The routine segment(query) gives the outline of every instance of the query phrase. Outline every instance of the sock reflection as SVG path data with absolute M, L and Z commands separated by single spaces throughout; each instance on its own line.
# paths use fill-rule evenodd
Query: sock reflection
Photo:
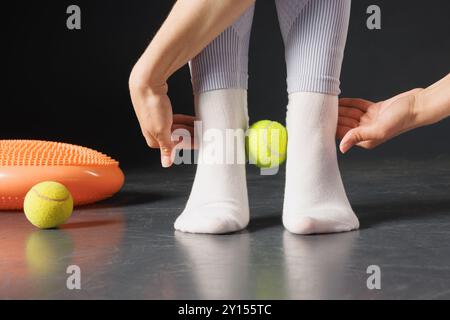
M 209 299 L 247 299 L 252 296 L 261 299 L 309 299 L 346 298 L 338 294 L 344 292 L 348 278 L 345 273 L 346 267 L 350 259 L 354 241 L 359 236 L 357 232 L 318 236 L 299 236 L 285 231 L 280 238 L 268 239 L 266 243 L 255 243 L 251 241 L 251 233 L 247 232 L 219 236 L 187 234 L 179 232 L 175 233 L 176 242 L 182 253 L 180 257 L 191 276 L 179 290 L 174 298 Z

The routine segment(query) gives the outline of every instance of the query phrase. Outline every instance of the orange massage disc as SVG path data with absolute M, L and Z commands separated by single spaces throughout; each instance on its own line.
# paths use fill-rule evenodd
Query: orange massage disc
M 72 194 L 75 205 L 89 204 L 110 197 L 120 190 L 124 182 L 124 176 L 117 161 L 104 154 L 88 148 L 62 143 L 32 140 L 0 140 L 0 210 L 11 210 L 22 209 L 25 195 L 36 183 L 47 181 L 55 181 L 64 184 Z

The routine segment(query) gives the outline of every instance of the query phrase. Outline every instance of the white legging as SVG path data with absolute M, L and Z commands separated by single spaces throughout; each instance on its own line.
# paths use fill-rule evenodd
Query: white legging
M 287 70 L 287 83 L 288 93 L 299 92 L 314 92 L 335 95 L 340 93 L 340 83 L 339 79 L 347 34 L 351 0 L 275 0 L 281 30 L 285 46 L 285 55 Z M 248 73 L 248 54 L 250 34 L 254 11 L 253 5 L 232 25 L 224 31 L 190 62 L 191 75 L 194 93 L 230 88 L 236 88 L 247 89 Z

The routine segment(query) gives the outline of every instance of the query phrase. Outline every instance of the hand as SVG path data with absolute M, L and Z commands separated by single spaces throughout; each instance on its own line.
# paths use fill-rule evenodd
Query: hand
M 172 141 L 172 131 L 179 129 L 184 129 L 189 131 L 191 137 L 193 137 L 195 117 L 186 115 L 173 115 L 171 102 L 167 94 L 168 88 L 166 84 L 156 86 L 148 84 L 144 81 L 139 80 L 132 72 L 130 79 L 130 92 L 135 112 L 139 121 L 142 133 L 149 147 L 154 148 L 159 148 L 161 152 L 161 163 L 164 168 L 170 167 L 173 163 L 173 151 L 178 141 Z
M 398 135 L 414 128 L 416 123 L 416 114 L 415 110 L 416 94 L 423 89 L 415 89 L 396 96 L 390 99 L 376 103 L 363 99 L 345 98 L 339 99 L 339 116 L 337 132 L 337 137 L 341 139 L 340 148 L 341 152 L 345 153 L 355 145 L 368 149 L 371 149 Z

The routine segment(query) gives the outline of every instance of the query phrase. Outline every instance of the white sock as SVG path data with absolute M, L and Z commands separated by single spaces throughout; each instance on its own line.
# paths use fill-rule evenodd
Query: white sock
M 245 228 L 249 221 L 249 210 L 245 166 L 245 131 L 248 126 L 247 103 L 247 91 L 242 89 L 223 89 L 200 93 L 195 98 L 196 115 L 198 119 L 202 121 L 203 133 L 211 128 L 225 137 L 225 129 L 241 129 L 236 131 L 241 137 L 235 140 L 235 153 L 240 152 L 243 161 L 230 163 L 225 162 L 226 152 L 224 152 L 224 160 L 219 163 L 212 163 L 201 159 L 210 159 L 212 153 L 230 148 L 229 142 L 226 146 L 218 139 L 203 140 L 199 146 L 199 161 L 195 178 L 191 193 L 185 209 L 177 219 L 174 226 L 179 231 L 194 233 L 205 233 L 216 234 L 234 232 Z
M 289 95 L 289 102 L 287 115 L 288 143 L 285 193 L 283 213 L 283 223 L 286 229 L 293 233 L 300 234 L 331 233 L 349 231 L 359 228 L 359 222 L 350 205 L 345 192 L 338 167 L 335 140 L 338 112 L 338 98 L 334 96 L 315 93 L 297 92 Z

